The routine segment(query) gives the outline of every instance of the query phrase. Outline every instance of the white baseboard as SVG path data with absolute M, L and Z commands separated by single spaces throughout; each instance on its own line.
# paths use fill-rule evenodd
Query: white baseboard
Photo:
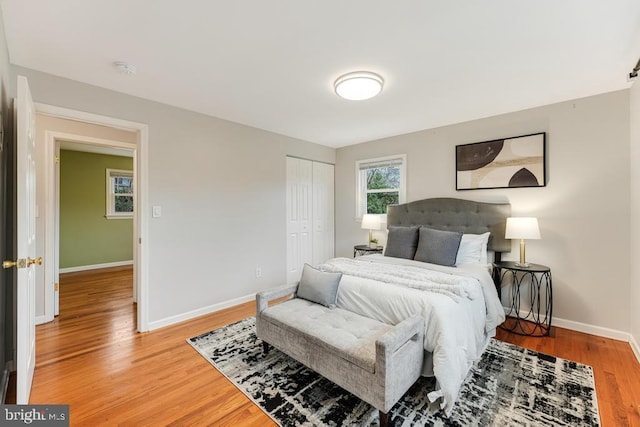
M 630 333 L 607 328 L 559 318 L 553 318 L 552 325 L 580 332 L 598 336 L 626 342 L 630 342 Z
M 611 329 L 578 322 L 555 317 L 552 317 L 552 327 L 559 327 L 575 331 L 608 338 L 626 342 L 630 342 L 630 335 L 629 333 Z M 528 314 L 528 310 L 521 310 L 519 314 L 522 319 Z M 509 308 L 503 306 L 506 315 L 508 314 Z
M 43 316 L 36 316 L 35 320 L 35 324 L 38 325 L 40 325 L 48 322 L 50 320 L 47 320 L 46 316 L 42 315 Z
M 173 324 L 188 320 L 204 315 L 209 314 L 244 303 L 255 300 L 256 294 L 253 293 L 248 295 L 241 297 L 225 301 L 188 312 L 155 321 L 149 323 L 148 328 L 149 331 L 160 328 L 172 325 Z
M 640 347 L 633 337 L 630 333 L 612 329 L 564 319 L 555 317 L 552 320 L 552 327 L 559 327 L 575 331 L 611 339 L 628 342 L 638 361 L 640 364 Z M 526 311 L 520 311 L 520 317 L 526 316 L 528 312 Z M 505 314 L 509 312 L 508 308 L 503 306 Z
M 133 259 L 128 261 L 122 261 L 89 265 L 80 266 L 64 268 L 60 268 L 59 271 L 60 274 L 75 272 L 85 271 L 97 269 L 133 265 Z
M 631 333 L 629 342 L 638 362 L 640 363 L 640 346 Z

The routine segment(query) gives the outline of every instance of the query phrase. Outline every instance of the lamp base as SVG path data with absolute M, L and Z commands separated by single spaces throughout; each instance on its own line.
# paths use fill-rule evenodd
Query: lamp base
M 515 266 L 520 267 L 528 267 L 531 265 L 525 261 L 526 259 L 526 255 L 525 240 L 521 238 L 520 245 L 520 257 L 519 262 L 515 262 Z

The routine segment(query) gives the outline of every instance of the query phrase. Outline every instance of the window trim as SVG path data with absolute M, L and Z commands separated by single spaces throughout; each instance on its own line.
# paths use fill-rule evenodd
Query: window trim
M 355 174 L 356 196 L 356 210 L 355 217 L 356 221 L 361 221 L 364 213 L 366 213 L 366 191 L 363 187 L 363 182 L 361 182 L 361 164 L 374 163 L 395 160 L 399 160 L 401 164 L 400 176 L 399 201 L 401 204 L 406 202 L 406 179 L 407 169 L 406 154 L 396 154 L 398 155 L 393 155 L 375 158 L 359 160 L 355 161 Z M 382 222 L 386 222 L 386 214 L 378 214 Z
M 112 182 L 112 178 L 115 176 L 131 177 L 132 181 L 132 187 L 134 183 L 133 180 L 133 170 L 127 170 L 106 168 L 106 205 L 105 203 L 106 210 L 105 217 L 108 219 L 130 219 L 134 218 L 134 212 L 115 212 L 115 193 L 113 193 Z M 135 188 L 132 193 L 121 193 L 119 194 L 133 197 L 134 205 L 134 211 L 135 209 Z

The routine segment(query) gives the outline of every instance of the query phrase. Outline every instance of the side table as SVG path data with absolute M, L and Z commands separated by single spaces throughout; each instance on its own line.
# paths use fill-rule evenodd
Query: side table
M 553 303 L 552 292 L 552 278 L 550 268 L 539 264 L 530 264 L 526 266 L 518 266 L 515 261 L 494 262 L 493 277 L 500 297 L 502 285 L 508 279 L 511 287 L 510 304 L 507 314 L 508 318 L 500 327 L 501 329 L 521 335 L 532 336 L 549 336 L 551 328 Z M 521 298 L 529 302 L 528 314 L 521 313 Z M 521 287 L 528 285 L 529 294 L 523 294 Z
M 378 246 L 375 248 L 371 248 L 370 246 L 366 245 L 358 245 L 354 246 L 354 259 L 356 256 L 367 255 L 377 253 L 382 254 L 383 252 L 383 246 Z

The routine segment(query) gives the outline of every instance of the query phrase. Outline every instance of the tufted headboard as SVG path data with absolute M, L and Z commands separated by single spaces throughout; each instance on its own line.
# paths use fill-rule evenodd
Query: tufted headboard
M 490 231 L 491 235 L 488 244 L 488 249 L 494 251 L 498 254 L 502 252 L 511 252 L 511 240 L 505 239 L 506 218 L 511 215 L 511 207 L 509 203 L 489 203 L 451 198 L 431 198 L 398 205 L 390 205 L 387 209 L 387 226 L 406 226 L 423 225 L 431 228 L 443 230 L 460 231 L 466 233 L 480 234 Z

